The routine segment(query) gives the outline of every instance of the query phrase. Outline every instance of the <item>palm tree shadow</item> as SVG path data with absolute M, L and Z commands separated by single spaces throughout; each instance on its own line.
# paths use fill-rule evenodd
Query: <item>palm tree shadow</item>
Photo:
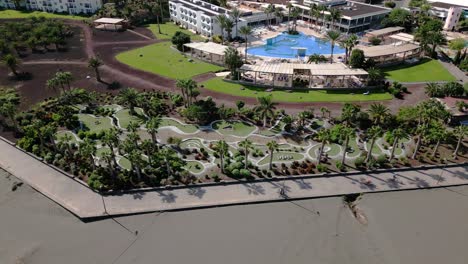
M 308 182 L 307 182 L 303 179 L 297 179 L 292 181 L 294 182 L 298 185 L 300 189 L 312 189 L 312 185 Z
M 244 183 L 246 184 L 242 184 L 247 190 L 249 195 L 263 195 L 265 194 L 265 190 L 263 186 L 258 184 L 252 183 Z
M 171 192 L 167 193 L 167 194 L 162 191 L 157 191 L 158 195 L 161 197 L 161 201 L 163 201 L 165 203 L 174 203 L 176 200 L 177 196 L 175 195 Z
M 200 187 L 195 187 L 193 188 L 189 188 L 187 191 L 188 194 L 194 196 L 195 196 L 200 199 L 203 198 L 203 197 L 206 192 L 206 190 Z

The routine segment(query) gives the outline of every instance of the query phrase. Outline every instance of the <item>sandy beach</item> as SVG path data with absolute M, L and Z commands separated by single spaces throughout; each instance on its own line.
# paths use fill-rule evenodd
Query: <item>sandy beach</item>
M 0 169 L 0 263 L 158 263 L 359 263 L 466 263 L 468 252 L 463 250 L 468 240 L 468 202 L 468 187 L 411 191 L 376 194 L 366 194 L 358 204 L 368 219 L 368 225 L 360 224 L 339 197 L 289 202 L 227 207 L 210 209 L 138 215 L 85 223 L 25 184 L 13 192 L 10 187 L 18 180 Z

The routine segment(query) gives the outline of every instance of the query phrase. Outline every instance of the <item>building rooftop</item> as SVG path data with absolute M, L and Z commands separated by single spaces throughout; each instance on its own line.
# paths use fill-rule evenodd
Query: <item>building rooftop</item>
M 116 24 L 120 23 L 125 20 L 124 19 L 116 18 L 101 18 L 94 20 L 95 23 L 112 24 Z
M 468 8 L 468 2 L 466 2 L 467 4 L 463 6 L 461 5 L 452 4 L 448 3 L 440 2 L 434 2 L 429 4 L 431 4 L 431 6 L 439 8 L 448 9 L 451 7 L 457 7 Z
M 388 27 L 381 29 L 372 31 L 367 33 L 368 35 L 372 35 L 373 36 L 378 37 L 392 33 L 404 30 L 404 28 L 402 27 Z
M 337 63 L 311 64 L 289 63 L 263 62 L 265 63 L 253 65 L 248 64 L 244 64 L 240 69 L 246 71 L 262 72 L 267 73 L 286 74 L 293 75 L 295 70 L 310 70 L 311 75 L 324 76 L 333 76 L 356 75 L 365 75 L 369 74 L 364 70 L 360 69 L 352 69 L 348 67 L 342 63 Z
M 385 56 L 406 52 L 418 49 L 421 47 L 419 45 L 407 43 L 407 44 L 400 45 L 396 46 L 391 44 L 387 45 L 372 46 L 368 47 L 364 46 L 361 46 L 358 48 L 363 50 L 366 57 L 376 57 Z
M 224 56 L 224 53 L 228 46 L 223 45 L 212 42 L 194 42 L 192 43 L 184 44 L 186 47 L 204 52 L 221 56 Z

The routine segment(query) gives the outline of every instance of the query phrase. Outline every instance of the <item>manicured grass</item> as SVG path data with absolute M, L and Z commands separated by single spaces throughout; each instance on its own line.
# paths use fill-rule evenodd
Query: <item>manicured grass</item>
M 215 72 L 223 69 L 222 67 L 214 65 L 197 60 L 193 60 L 193 62 L 189 62 L 190 57 L 186 57 L 177 51 L 171 48 L 171 42 L 162 42 L 121 53 L 116 56 L 117 60 L 132 67 L 149 72 L 174 79 L 189 78 L 201 74 L 209 72 Z
M 123 109 L 115 113 L 115 117 L 117 117 L 119 122 L 120 127 L 126 129 L 130 122 L 136 123 L 140 125 L 144 122 L 143 110 L 140 108 L 135 108 L 135 112 L 140 116 L 132 115 L 130 114 L 129 109 Z
M 200 173 L 204 168 L 203 164 L 197 161 L 187 161 L 187 163 L 185 167 L 184 168 L 192 173 Z
M 156 37 L 158 39 L 172 39 L 172 36 L 178 31 L 180 31 L 189 35 L 190 35 L 192 41 L 202 41 L 205 39 L 199 35 L 195 34 L 188 30 L 181 28 L 173 23 L 171 22 L 167 22 L 165 23 L 160 25 L 161 30 L 161 34 L 159 33 L 158 28 L 158 24 L 149 24 L 148 26 L 149 28 Z
M 383 72 L 384 71 L 387 78 L 400 82 L 418 82 L 441 81 L 451 81 L 457 79 L 452 75 L 441 65 L 439 61 L 435 60 L 427 59 L 422 59 L 419 64 L 408 65 L 404 64 L 383 68 Z
M 273 155 L 273 163 L 283 163 L 296 161 L 300 160 L 304 158 L 304 155 L 299 153 L 293 152 L 274 152 Z M 270 155 L 267 155 L 266 157 L 259 161 L 258 165 L 260 166 L 262 165 L 269 164 L 270 159 Z M 285 159 L 281 160 L 280 157 L 283 156 L 292 156 L 292 159 L 284 160 Z
M 129 170 L 131 169 L 131 163 L 127 158 L 123 157 L 118 160 L 117 161 L 118 165 L 124 169 Z
M 217 77 L 203 83 L 204 87 L 207 89 L 222 93 L 244 97 L 258 97 L 272 95 L 274 101 L 281 102 L 340 102 L 363 101 L 370 101 L 389 100 L 393 98 L 390 94 L 380 90 L 371 90 L 371 94 L 367 95 L 362 94 L 367 90 L 341 91 L 335 91 L 313 90 L 314 91 L 297 90 L 292 92 L 288 92 L 284 90 L 275 90 L 271 92 L 266 92 L 266 88 L 250 86 L 244 86 L 240 84 L 227 82 L 223 81 L 222 77 Z M 244 87 L 244 91 L 240 89 Z
M 198 127 L 194 125 L 187 124 L 183 124 L 173 119 L 167 118 L 163 118 L 161 122 L 160 128 L 161 127 L 165 127 L 172 126 L 176 127 L 181 131 L 185 133 L 194 133 L 198 131 Z
M 70 136 L 71 140 L 70 139 L 69 143 L 76 143 L 78 142 L 77 138 L 73 132 L 69 131 L 58 131 L 56 134 L 55 138 L 58 140 L 60 140 L 64 139 L 65 135 L 66 135 Z
M 106 147 L 100 147 L 102 148 L 98 148 L 96 151 L 96 156 L 101 158 L 105 152 L 111 153 L 110 152 L 110 148 Z
M 231 135 L 241 137 L 246 137 L 252 133 L 255 129 L 255 127 L 251 125 L 241 122 L 232 122 L 226 121 L 222 120 L 224 121 L 218 121 L 214 123 L 213 122 L 212 128 L 216 130 L 220 133 L 224 135 Z
M 7 9 L 5 10 L 0 10 L 0 19 L 14 19 L 27 18 L 35 16 L 37 17 L 42 16 L 48 18 L 59 18 L 64 19 L 81 20 L 86 19 L 89 17 L 75 15 L 57 14 L 38 11 L 29 11 L 11 10 Z
M 81 122 L 92 132 L 98 133 L 99 132 L 103 130 L 107 130 L 113 127 L 113 126 L 109 117 L 95 117 L 91 115 L 85 114 L 78 114 L 78 117 Z

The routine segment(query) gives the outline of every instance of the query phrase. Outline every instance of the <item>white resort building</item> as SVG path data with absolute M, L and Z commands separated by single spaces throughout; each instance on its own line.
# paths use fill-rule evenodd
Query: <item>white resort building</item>
M 216 18 L 219 15 L 224 15 L 233 20 L 228 9 L 200 0 L 169 0 L 169 8 L 171 20 L 181 25 L 190 30 L 194 31 L 199 34 L 209 37 L 222 34 L 219 24 Z M 245 25 L 253 25 L 257 23 L 261 23 L 273 18 L 272 16 L 268 16 L 262 12 L 243 12 L 237 24 L 238 29 Z M 232 33 L 232 37 L 236 37 L 238 35 L 234 26 L 231 31 Z
M 23 8 L 30 10 L 35 10 L 47 12 L 65 13 L 74 14 L 91 14 L 96 12 L 103 4 L 102 0 L 26 0 L 24 1 L 19 1 L 19 5 Z M 15 9 L 16 7 L 14 1 L 10 0 L 0 0 L 0 7 L 3 8 Z

